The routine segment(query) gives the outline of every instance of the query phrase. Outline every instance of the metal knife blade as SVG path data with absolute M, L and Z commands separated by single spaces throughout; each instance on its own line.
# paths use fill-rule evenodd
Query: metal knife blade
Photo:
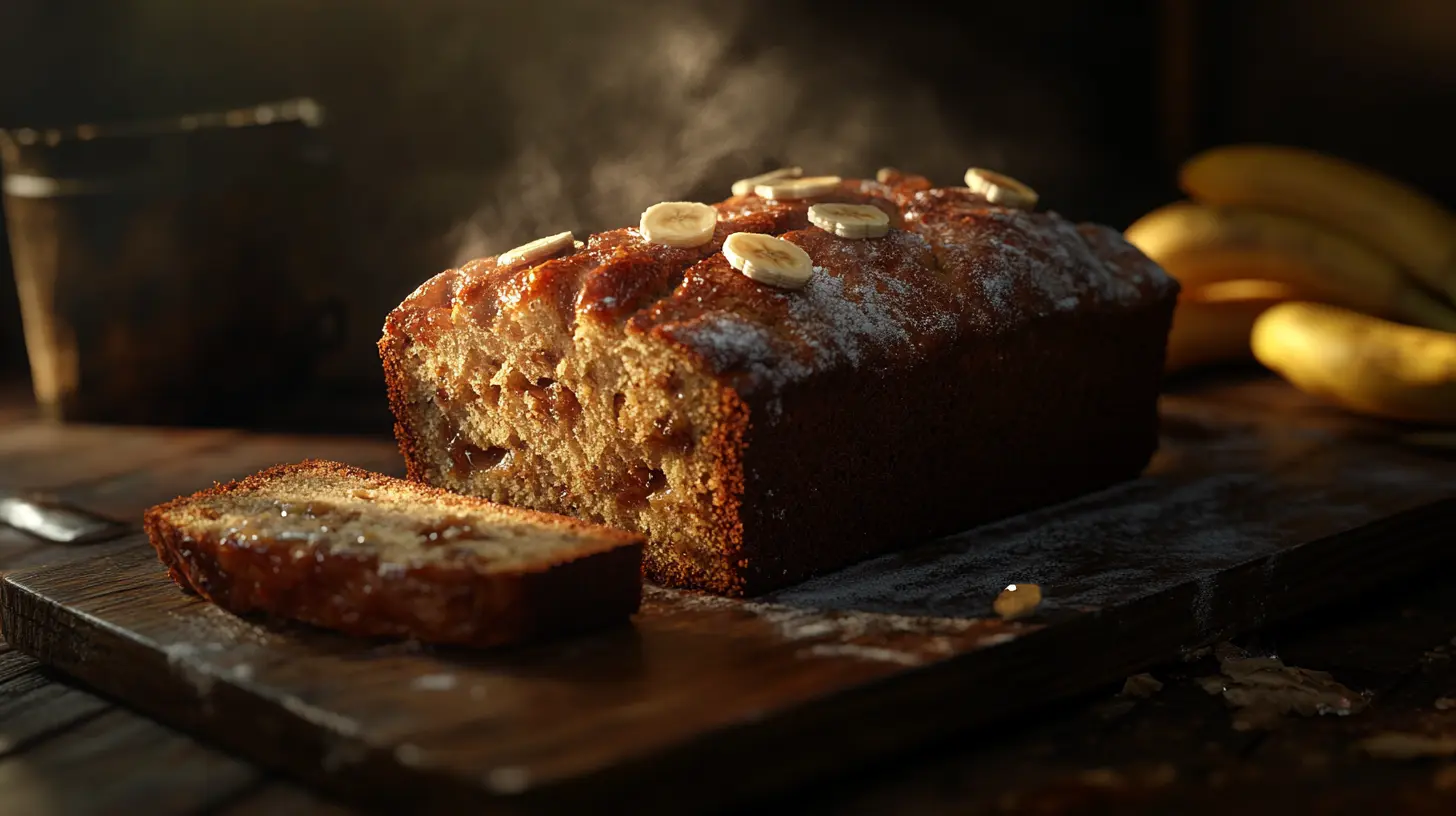
M 0 522 L 51 542 L 67 544 L 85 544 L 110 539 L 127 531 L 126 527 L 114 521 L 67 504 L 51 496 L 34 492 L 0 490 Z

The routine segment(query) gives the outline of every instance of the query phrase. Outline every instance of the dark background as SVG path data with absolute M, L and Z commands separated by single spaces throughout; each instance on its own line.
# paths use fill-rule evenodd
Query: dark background
M 330 214 L 354 319 L 331 375 L 367 394 L 379 393 L 373 343 L 384 313 L 420 281 L 448 265 L 566 228 L 582 233 L 633 222 L 642 208 L 660 199 L 722 199 L 731 180 L 784 162 L 813 171 L 861 176 L 889 163 L 953 184 L 969 164 L 1000 168 L 1036 186 L 1048 208 L 1118 226 L 1177 196 L 1173 168 L 1195 149 L 1222 142 L 1256 140 L 1304 145 L 1363 161 L 1456 202 L 1456 170 L 1446 109 L 1456 100 L 1456 4 L 1442 0 L 1301 0 L 931 3 L 645 1 L 628 3 L 333 0 L 203 3 L 157 0 L 6 0 L 0 4 L 0 128 L 59 126 L 209 110 L 310 95 L 328 111 L 324 132 L 343 190 Z M 24 355 L 8 265 L 0 270 L 0 367 L 23 377 Z

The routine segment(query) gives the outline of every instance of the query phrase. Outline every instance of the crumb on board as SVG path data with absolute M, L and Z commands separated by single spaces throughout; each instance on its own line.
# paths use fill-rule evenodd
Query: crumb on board
M 1372 757 L 1381 759 L 1406 760 L 1456 756 L 1456 735 L 1433 735 L 1389 731 L 1378 733 L 1360 740 L 1357 744 L 1357 748 Z
M 1164 684 L 1148 673 L 1141 673 L 1127 677 L 1121 692 L 1121 696 L 1147 699 L 1162 690 Z
M 1008 584 L 993 602 L 993 611 L 1001 617 L 1008 619 L 1025 616 L 1033 612 L 1042 603 L 1042 592 L 1039 585 L 1028 583 Z
M 426 691 L 448 691 L 454 689 L 457 683 L 456 675 L 449 673 L 424 674 L 411 680 L 410 686 L 413 690 Z
M 1305 717 L 1325 715 L 1347 716 L 1362 711 L 1369 704 L 1369 696 L 1355 691 L 1337 682 L 1329 673 L 1288 666 L 1275 656 L 1256 657 L 1229 643 L 1221 643 L 1214 649 L 1220 668 L 1220 675 L 1200 679 L 1199 683 L 1208 693 L 1222 696 L 1235 710 L 1233 726 L 1235 730 L 1246 731 L 1273 727 L 1283 717 L 1291 714 Z

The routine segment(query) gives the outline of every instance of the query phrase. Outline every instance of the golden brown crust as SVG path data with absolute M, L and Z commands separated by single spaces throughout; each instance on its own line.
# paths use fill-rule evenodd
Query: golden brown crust
M 996 207 L 966 188 L 929 188 L 922 177 L 898 175 L 893 184 L 846 179 L 835 191 L 810 199 L 782 203 L 750 195 L 733 197 L 715 205 L 723 216 L 713 242 L 689 251 L 651 244 L 629 228 L 591 236 L 579 250 L 542 263 L 500 267 L 487 258 L 431 278 L 389 316 L 385 335 L 428 344 L 463 314 L 486 326 L 502 304 L 541 299 L 555 304 L 569 323 L 582 319 L 608 321 L 667 342 L 743 393 L 813 379 L 836 367 L 904 367 L 927 343 L 1000 334 L 1057 311 L 1135 310 L 1151 303 L 1171 303 L 1177 294 L 1177 282 L 1107 228 L 1072 223 L 1055 214 Z M 802 245 L 831 275 L 813 280 L 835 284 L 820 300 L 755 283 L 733 270 L 720 252 L 723 239 L 735 231 L 772 233 Z M 889 212 L 893 229 L 888 237 L 867 242 L 836 238 L 808 224 L 807 208 L 818 202 L 870 203 Z M 884 302 L 871 304 L 857 314 L 827 312 L 824 301 L 861 298 L 877 292 Z M 844 345 L 877 346 L 841 353 Z
M 506 508 L 515 521 L 590 534 L 580 550 L 518 570 L 486 570 L 468 558 L 437 559 L 382 569 L 375 553 L 332 550 L 325 544 L 219 537 L 190 527 L 176 518 L 198 502 L 227 497 L 231 493 L 264 489 L 275 479 L 304 471 L 325 472 L 370 481 L 382 489 L 465 512 L 491 506 L 488 502 L 330 462 L 313 460 L 271 468 L 236 482 L 219 485 L 147 510 L 143 526 L 163 565 L 179 586 L 238 614 L 257 613 L 304 622 L 357 636 L 408 638 L 430 643 L 485 647 L 594 628 L 626 620 L 640 605 L 642 537 L 558 516 L 515 508 Z
M 422 453 L 418 448 L 422 433 L 409 425 L 416 412 L 411 410 L 407 377 L 403 367 L 404 348 L 409 341 L 404 335 L 400 324 L 406 313 L 396 310 L 388 316 L 385 326 L 385 333 L 378 344 L 384 372 L 388 402 L 395 419 L 394 431 L 406 468 L 406 476 L 410 481 L 426 482 Z

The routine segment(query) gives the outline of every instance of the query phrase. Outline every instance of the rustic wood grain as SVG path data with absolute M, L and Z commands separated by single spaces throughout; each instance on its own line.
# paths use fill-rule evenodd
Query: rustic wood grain
M 1165 687 L 1145 699 L 1118 696 L 1117 686 L 1105 688 L 1087 701 L 1016 721 L 1014 728 L 956 735 L 857 774 L 837 776 L 774 801 L 775 808 L 808 816 L 885 816 L 902 813 L 1165 814 L 1443 814 L 1456 812 L 1456 761 L 1438 758 L 1398 761 L 1368 757 L 1356 749 L 1359 738 L 1386 731 L 1456 736 L 1456 709 L 1438 709 L 1436 699 L 1456 697 L 1456 661 L 1448 657 L 1456 630 L 1456 577 L 1442 575 L 1436 580 L 1415 581 L 1285 625 L 1262 630 L 1244 643 L 1258 654 L 1277 654 L 1290 665 L 1332 671 L 1340 682 L 1374 694 L 1372 705 L 1351 717 L 1286 717 L 1272 731 L 1236 732 L 1224 701 L 1201 690 L 1196 679 L 1218 672 L 1211 660 L 1166 663 L 1152 670 Z
M 67 732 L 71 739 L 44 741 L 27 752 L 0 760 L 0 790 L 4 790 L 6 812 L 37 814 L 187 813 L 256 784 L 259 772 L 247 763 L 197 745 L 185 735 L 162 728 L 140 716 L 119 708 L 113 708 Z M 138 768 L 166 769 L 166 773 L 135 773 Z
M 2 811 L 9 813 L 117 813 L 122 803 L 142 800 L 138 811 L 155 814 L 206 813 L 340 816 L 350 811 L 301 788 L 256 774 L 248 777 L 214 751 L 160 725 L 125 711 L 118 714 L 113 703 L 58 679 L 34 660 L 0 643 L 0 778 L 5 785 Z M 130 743 L 153 747 L 131 756 L 132 762 L 97 763 L 89 757 L 94 746 L 82 744 L 99 738 L 103 745 L 114 745 L 123 737 Z M 93 784 L 93 776 L 112 766 L 121 779 L 99 787 Z M 158 801 L 144 802 L 148 792 L 163 788 L 188 791 L 180 799 L 170 793 Z M 216 784 L 219 766 L 232 778 L 247 779 L 242 784 Z M 156 745 L 182 760 L 155 762 Z M 105 715 L 93 728 L 79 727 Z M 24 759 L 21 764 L 5 765 L 9 759 Z M 18 802 L 34 809 L 18 810 Z M 47 751 L 34 750 L 47 743 Z
M 185 430 L 68 425 L 37 421 L 0 427 L 0 459 L 5 465 L 0 471 L 0 487 L 27 490 L 52 490 L 82 481 L 99 481 L 223 444 L 238 436 L 237 432 L 217 430 Z
M 1392 446 L 1379 431 L 1336 420 L 1296 400 L 1270 408 L 1287 390 L 1214 399 L 1178 394 L 1165 401 L 1168 438 L 1146 478 L 1090 497 L 872 561 L 750 603 L 652 589 L 633 629 L 481 656 L 363 643 L 311 630 L 239 620 L 175 590 L 140 540 L 117 544 L 117 554 L 76 565 L 10 576 L 4 588 L 3 612 L 13 643 L 127 701 L 262 762 L 380 806 L 571 805 L 612 797 L 624 807 L 667 811 L 758 796 L 960 728 L 995 723 L 1103 684 L 1178 651 L 1269 623 L 1446 562 L 1449 526 L 1456 516 L 1456 464 Z M 997 588 L 1011 581 L 1040 582 L 1048 596 L 1038 615 L 1013 625 L 986 618 Z M 1223 749 L 1233 756 L 1250 749 L 1239 736 Z
M 101 699 L 64 685 L 55 683 L 34 659 L 18 652 L 11 651 L 0 655 L 0 759 L 20 753 L 32 744 L 100 713 L 111 707 Z
M 96 552 L 83 547 L 70 547 L 42 540 L 5 525 L 0 525 L 0 575 L 12 570 L 66 562 L 92 556 Z M 3 625 L 0 625 L 0 636 L 3 636 Z
M 110 546 L 115 540 L 110 540 L 81 545 L 61 544 L 29 538 L 13 547 L 5 547 L 5 528 L 0 528 L 0 576 L 12 571 L 43 566 L 54 567 L 92 559 L 99 555 L 111 552 Z M 0 622 L 0 637 L 4 636 L 3 622 Z
M 295 462 L 310 458 L 335 460 L 394 476 L 404 476 L 404 465 L 393 440 L 345 437 L 255 434 L 230 438 L 221 444 L 194 451 L 174 451 L 168 456 L 150 465 L 108 478 L 74 483 L 56 491 L 58 496 L 71 503 L 97 513 L 139 526 L 142 513 L 147 507 L 223 482 L 243 477 L 280 463 Z
M 403 464 L 393 440 L 344 436 L 277 434 L 248 434 L 224 430 L 130 428 L 29 422 L 0 427 L 0 488 L 43 491 L 89 511 L 136 526 L 145 507 L 277 464 L 311 458 L 334 459 L 392 475 L 403 475 Z

